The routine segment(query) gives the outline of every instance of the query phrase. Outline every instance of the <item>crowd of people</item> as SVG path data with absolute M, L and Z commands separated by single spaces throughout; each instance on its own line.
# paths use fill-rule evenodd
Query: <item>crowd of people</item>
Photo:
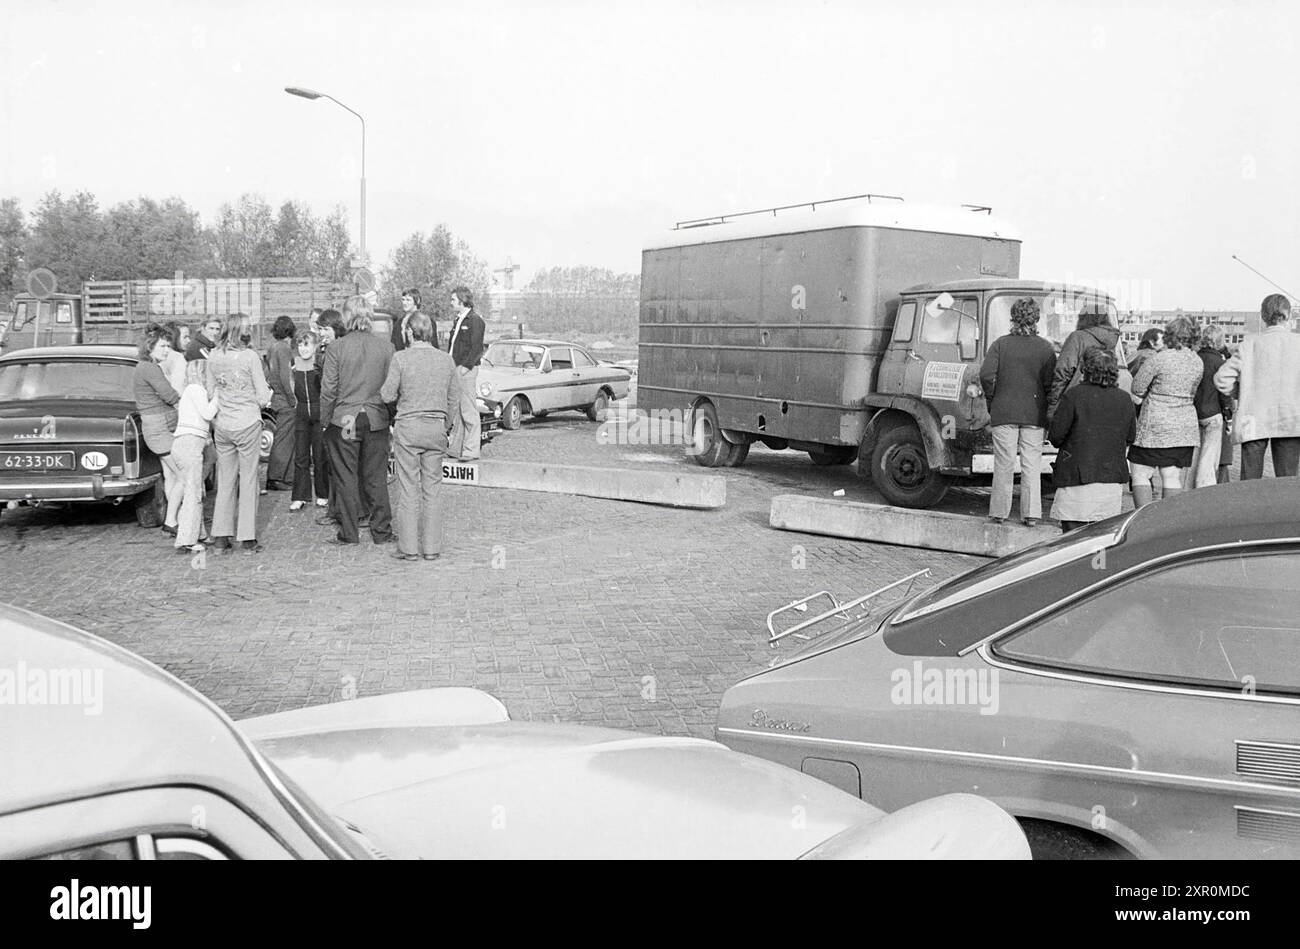
M 1265 454 L 1270 453 L 1275 476 L 1295 476 L 1300 465 L 1300 335 L 1290 331 L 1291 305 L 1283 294 L 1271 294 L 1261 302 L 1262 332 L 1248 335 L 1234 353 L 1225 348 L 1222 330 L 1213 324 L 1200 327 L 1182 316 L 1144 334 L 1133 359 L 1124 365 L 1120 333 L 1101 308 L 1086 308 L 1059 350 L 1038 335 L 1039 305 L 1032 297 L 1018 300 L 1011 309 L 1011 333 L 992 342 L 980 370 L 980 387 L 989 407 L 994 453 L 994 473 L 989 518 L 1000 524 L 1010 517 L 1017 457 L 1020 464 L 1020 515 L 1027 526 L 1042 521 L 1041 460 L 1044 436 L 1058 449 L 1052 472 L 1055 493 L 1050 515 L 1065 531 L 1121 513 L 1125 486 L 1130 487 L 1135 508 L 1191 489 L 1228 481 L 1234 445 L 1241 446 L 1240 479 L 1262 478 Z
M 134 376 L 134 393 L 146 445 L 161 460 L 166 507 L 162 527 L 182 555 L 207 550 L 260 552 L 265 544 L 258 534 L 258 499 L 270 491 L 291 491 L 290 512 L 319 509 L 317 523 L 334 529 L 326 544 L 359 545 L 363 529 L 375 544 L 396 543 L 392 555 L 402 561 L 436 560 L 442 552 L 441 463 L 446 456 L 466 462 L 480 457 L 480 428 L 476 403 L 477 373 L 484 347 L 485 321 L 474 311 L 472 291 L 459 286 L 450 293 L 456 314 L 444 352 L 434 320 L 421 311 L 420 290 L 408 289 L 402 296 L 403 315 L 388 338 L 374 332 L 374 310 L 365 296 L 349 297 L 341 309 L 313 310 L 302 326 L 284 314 L 272 324 L 272 344 L 263 358 L 252 349 L 249 317 L 241 313 L 206 321 L 195 335 L 181 322 L 148 325 Z M 204 524 L 205 475 L 209 466 L 215 467 L 215 501 L 210 528 Z M 264 427 L 274 432 L 264 488 L 259 481 Z M 391 510 L 387 483 L 390 447 L 396 470 L 396 519 Z

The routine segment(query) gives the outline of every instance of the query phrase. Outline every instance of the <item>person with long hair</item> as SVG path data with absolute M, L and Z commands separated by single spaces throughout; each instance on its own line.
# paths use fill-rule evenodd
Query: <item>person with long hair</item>
M 1291 477 L 1300 473 L 1300 336 L 1290 330 L 1291 309 L 1289 300 L 1283 294 L 1270 294 L 1260 303 L 1264 332 L 1246 335 L 1238 350 L 1216 373 L 1215 383 L 1220 392 L 1229 395 L 1239 392 L 1233 424 L 1232 441 L 1241 446 L 1241 480 L 1262 479 L 1266 451 L 1271 452 L 1275 477 Z
M 219 402 L 214 425 L 214 439 L 217 455 L 217 490 L 212 529 L 214 545 L 225 554 L 232 549 L 232 538 L 239 541 L 244 552 L 256 553 L 263 549 L 257 540 L 258 482 L 262 425 L 261 409 L 270 405 L 272 394 L 266 380 L 261 359 L 250 347 L 251 336 L 248 316 L 237 313 L 226 317 L 220 337 L 208 356 L 207 371 Z
M 1041 309 L 1033 297 L 1016 300 L 1011 309 L 1011 332 L 991 343 L 980 370 L 980 380 L 989 409 L 994 449 L 994 474 L 989 516 L 992 521 L 1000 523 L 1010 516 L 1016 456 L 1020 458 L 1020 512 L 1026 526 L 1035 526 L 1042 517 L 1040 466 L 1048 403 L 1056 362 L 1054 347 L 1036 333 Z
M 210 438 L 212 421 L 219 407 L 219 400 L 207 392 L 206 365 L 204 360 L 185 361 L 185 382 L 180 401 L 172 451 L 177 463 L 182 488 L 175 545 L 178 553 L 198 552 L 204 550 L 203 543 L 208 540 L 203 531 L 203 486 L 204 454 Z
M 292 371 L 294 339 L 296 328 L 292 318 L 281 314 L 274 322 L 272 329 L 273 340 L 267 355 L 268 383 L 272 392 L 271 409 L 275 417 L 274 439 L 267 467 L 266 481 L 268 490 L 285 490 L 289 488 L 294 477 L 297 420 Z
M 1080 383 L 1069 388 L 1061 398 L 1049 429 L 1050 442 L 1059 448 L 1052 473 L 1055 490 L 1051 516 L 1060 522 L 1063 531 L 1119 514 L 1122 508 L 1123 488 L 1130 481 L 1125 452 L 1136 436 L 1136 411 L 1129 395 L 1118 388 L 1119 366 L 1115 356 L 1101 347 L 1093 347 L 1083 353 L 1080 369 Z
M 172 352 L 172 334 L 164 325 L 152 323 L 147 326 L 139 350 L 139 359 L 134 370 L 133 385 L 134 396 L 141 420 L 141 435 L 146 445 L 160 460 L 163 471 L 163 487 L 166 499 L 166 510 L 162 530 L 172 536 L 176 536 L 181 484 L 179 471 L 171 452 L 177 413 L 176 407 L 180 396 L 167 378 L 163 368 Z
M 1214 382 L 1215 375 L 1225 361 L 1221 353 L 1224 337 L 1223 328 L 1209 323 L 1200 329 L 1197 353 L 1203 364 L 1203 374 L 1197 391 L 1195 403 L 1201 432 L 1200 442 L 1194 450 L 1191 464 L 1184 474 L 1187 489 L 1205 487 L 1216 483 L 1226 418 L 1232 418 L 1231 398 L 1218 391 Z
M 396 403 L 396 418 L 393 429 L 393 448 L 397 478 L 396 532 L 398 547 L 393 556 L 404 561 L 435 560 L 442 554 L 443 525 L 440 495 L 443 458 L 447 450 L 450 421 L 460 402 L 460 383 L 452 357 L 435 347 L 436 333 L 432 320 L 424 313 L 414 312 L 405 323 L 406 348 L 394 355 L 380 394 L 386 403 Z
M 317 320 L 317 331 L 319 335 L 319 347 L 316 357 L 316 365 L 323 370 L 324 362 L 330 347 L 348 333 L 342 317 L 337 309 L 329 308 L 321 312 Z M 338 517 L 337 502 L 334 491 L 335 479 L 326 442 L 324 470 L 327 486 L 327 511 L 316 518 L 316 524 L 323 526 L 338 526 Z M 322 439 L 325 439 L 327 419 L 321 419 L 320 423 L 323 430 Z
M 1129 448 L 1134 504 L 1139 508 L 1153 500 L 1152 477 L 1159 471 L 1165 499 L 1182 491 L 1181 470 L 1190 466 L 1194 450 L 1202 439 L 1194 401 L 1203 373 L 1203 364 L 1192 348 L 1197 338 L 1196 329 L 1188 318 L 1179 317 L 1169 321 L 1164 332 L 1164 348 L 1145 360 L 1133 382 L 1133 396 L 1144 399 L 1138 418 L 1135 443 Z
M 1139 340 L 1139 344 L 1133 357 L 1128 364 L 1129 372 L 1135 377 L 1146 359 L 1158 352 L 1162 347 L 1162 330 L 1152 327 L 1143 332 Z M 1141 402 L 1136 398 L 1134 402 Z
M 393 540 L 386 474 L 389 449 L 389 413 L 380 393 L 394 353 L 391 342 L 373 333 L 373 312 L 367 300 L 353 296 L 345 305 L 348 334 L 331 345 L 324 359 L 321 389 L 321 424 L 331 465 L 331 481 L 338 518 L 338 534 L 327 543 L 350 545 L 359 543 L 359 521 L 368 510 L 371 539 L 379 545 Z
M 315 499 L 316 506 L 328 506 L 328 479 L 320 412 L 321 370 L 317 363 L 318 337 L 314 331 L 300 331 L 295 338 L 296 354 L 292 368 L 292 382 L 296 403 L 294 411 L 297 424 L 295 431 L 295 473 L 290 511 L 299 511 Z
M 1122 334 L 1110 321 L 1107 310 L 1101 306 L 1093 304 L 1083 307 L 1079 313 L 1076 329 L 1069 334 L 1063 343 L 1056 361 L 1051 391 L 1048 400 L 1048 416 L 1054 415 L 1058 403 L 1066 391 L 1081 380 L 1080 370 L 1084 353 L 1093 348 L 1100 348 L 1115 354 Z

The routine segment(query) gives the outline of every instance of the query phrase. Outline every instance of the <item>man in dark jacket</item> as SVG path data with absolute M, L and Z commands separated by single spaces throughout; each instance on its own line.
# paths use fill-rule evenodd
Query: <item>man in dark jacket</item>
M 1048 401 L 1048 417 L 1052 416 L 1064 392 L 1081 380 L 1080 370 L 1083 353 L 1091 348 L 1100 347 L 1114 355 L 1121 335 L 1119 329 L 1109 324 L 1107 312 L 1099 306 L 1089 306 L 1080 311 L 1076 330 L 1067 337 L 1056 360 L 1056 367 Z
M 1040 470 L 1044 430 L 1047 424 L 1047 398 L 1057 360 L 1052 345 L 1036 334 L 1040 314 L 1038 302 L 1030 297 L 1015 301 L 1011 311 L 1012 332 L 992 342 L 980 371 L 980 380 L 989 409 L 994 446 L 994 477 L 989 513 L 990 520 L 1001 523 L 1010 515 L 1015 461 L 1018 451 L 1021 467 L 1020 511 L 1026 525 L 1033 526 L 1042 518 Z
M 1226 360 L 1221 354 L 1224 336 L 1222 328 L 1211 324 L 1201 328 L 1199 354 L 1204 368 L 1201 382 L 1195 397 L 1195 402 L 1201 434 L 1201 442 L 1194 452 L 1192 464 L 1183 480 L 1186 487 L 1204 487 L 1216 483 L 1222 450 L 1223 434 L 1226 422 L 1232 415 L 1232 400 L 1230 396 L 1220 392 L 1214 383 L 1214 376 Z
M 185 349 L 185 357 L 186 361 L 205 359 L 222 332 L 223 326 L 222 320 L 215 318 L 210 318 L 203 325 L 199 333 L 191 337 Z
M 409 288 L 403 291 L 401 298 L 402 317 L 394 322 L 391 334 L 391 338 L 395 351 L 401 351 L 407 347 L 405 332 L 409 324 L 410 317 L 419 311 L 422 303 L 422 296 L 419 288 Z M 441 348 L 441 342 L 438 336 L 436 323 L 434 323 L 433 337 L 430 341 L 435 348 Z
M 451 331 L 449 349 L 461 383 L 459 415 L 449 448 L 450 455 L 461 460 L 474 460 L 480 457 L 480 421 L 477 405 L 478 369 L 484 349 L 485 322 L 473 309 L 473 295 L 467 287 L 459 286 L 452 291 L 452 299 L 457 315 Z
M 294 476 L 296 441 L 296 400 L 292 378 L 293 350 L 293 339 L 296 334 L 296 327 L 292 319 L 285 314 L 275 320 L 272 330 L 273 342 L 267 353 L 267 381 L 272 393 L 271 410 L 275 418 L 274 437 L 267 467 L 267 489 L 272 490 L 290 490 Z
M 372 333 L 372 320 L 365 314 L 352 317 L 347 334 L 329 347 L 324 359 L 321 387 L 321 424 L 325 431 L 326 449 L 331 468 L 331 490 L 339 523 L 338 536 L 329 543 L 359 544 L 358 521 L 363 512 L 363 496 L 369 500 L 370 532 L 375 544 L 392 541 L 390 505 L 386 481 L 389 446 L 389 412 L 380 394 L 394 353 L 391 343 Z

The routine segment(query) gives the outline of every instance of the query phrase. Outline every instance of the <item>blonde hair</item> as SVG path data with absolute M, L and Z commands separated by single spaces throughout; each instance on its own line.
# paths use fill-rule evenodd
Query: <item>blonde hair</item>
M 363 296 L 358 295 L 347 298 L 343 305 L 342 314 L 346 328 L 349 332 L 360 331 L 370 331 L 373 326 L 373 308 L 367 299 Z
M 184 378 L 187 385 L 192 384 L 203 386 L 206 382 L 206 360 L 190 360 L 186 365 Z

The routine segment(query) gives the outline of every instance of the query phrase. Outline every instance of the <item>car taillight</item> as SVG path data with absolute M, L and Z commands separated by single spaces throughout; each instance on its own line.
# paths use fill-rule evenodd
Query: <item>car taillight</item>
M 127 416 L 124 421 L 123 436 L 123 452 L 124 476 L 128 478 L 135 478 L 139 476 L 140 464 L 140 434 L 137 422 L 134 416 Z

